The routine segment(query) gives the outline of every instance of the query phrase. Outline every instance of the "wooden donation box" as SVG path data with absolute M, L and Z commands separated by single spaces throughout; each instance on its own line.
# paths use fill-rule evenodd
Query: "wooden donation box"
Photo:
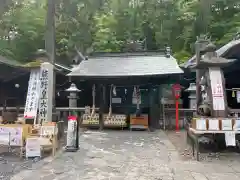
M 142 114 L 144 115 L 140 115 L 139 117 L 135 115 L 131 115 L 130 118 L 130 129 L 148 129 L 148 115 Z
M 127 124 L 126 123 L 127 116 L 123 114 L 113 114 L 109 116 L 108 114 L 104 114 L 103 118 L 104 120 L 104 126 L 115 127 L 126 127 Z
M 82 116 L 82 125 L 86 125 L 89 126 L 93 125 L 94 126 L 98 126 L 99 124 L 99 114 L 92 111 L 91 113 L 91 109 L 90 106 L 86 106 L 85 108 L 85 112 Z

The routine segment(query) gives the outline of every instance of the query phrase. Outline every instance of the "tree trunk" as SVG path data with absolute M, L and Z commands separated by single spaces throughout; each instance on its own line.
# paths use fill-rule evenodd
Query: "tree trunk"
M 45 43 L 45 47 L 48 55 L 48 59 L 50 62 L 50 63 L 54 65 L 55 63 L 55 56 L 56 52 L 55 45 L 55 0 L 48 0 L 47 4 L 47 8 L 46 25 Z M 55 77 L 55 70 L 53 73 L 53 107 L 55 107 Z

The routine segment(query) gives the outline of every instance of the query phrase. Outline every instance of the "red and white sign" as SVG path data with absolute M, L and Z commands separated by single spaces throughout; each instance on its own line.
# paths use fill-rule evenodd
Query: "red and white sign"
M 213 95 L 212 93 L 213 97 L 223 97 L 223 88 L 221 83 L 216 83 L 216 84 L 213 88 L 212 86 L 213 90 L 212 91 L 213 93 Z
M 72 131 L 74 131 L 77 124 L 77 117 L 75 116 L 68 116 L 68 131 L 74 132 Z
M 224 100 L 223 91 L 222 76 L 220 68 L 209 68 L 209 72 L 211 83 L 212 91 L 212 95 L 213 109 L 216 110 L 225 110 L 225 104 Z
M 77 116 L 68 116 L 68 121 L 77 121 Z

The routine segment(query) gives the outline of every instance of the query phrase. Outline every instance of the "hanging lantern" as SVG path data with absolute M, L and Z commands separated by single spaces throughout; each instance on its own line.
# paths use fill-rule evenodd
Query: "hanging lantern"
M 235 95 L 235 91 L 232 91 L 232 97 L 235 98 L 236 96 Z

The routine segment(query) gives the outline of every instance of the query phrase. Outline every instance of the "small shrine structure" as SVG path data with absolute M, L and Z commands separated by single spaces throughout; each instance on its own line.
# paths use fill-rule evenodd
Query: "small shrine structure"
M 161 104 L 162 85 L 171 84 L 178 82 L 183 71 L 179 67 L 175 58 L 170 55 L 170 48 L 166 48 L 164 51 L 152 52 L 143 51 L 139 52 L 111 53 L 94 53 L 84 60 L 76 67 L 73 68 L 71 73 L 67 74 L 76 82 L 81 82 L 81 84 L 89 84 L 92 88 L 92 95 L 93 99 L 91 104 L 85 104 L 88 106 L 92 106 L 92 111 L 90 108 L 86 108 L 85 114 L 83 116 L 83 124 L 88 126 L 93 125 L 97 126 L 101 128 L 105 127 L 114 126 L 136 128 L 148 128 L 153 129 L 161 126 L 159 109 L 160 111 L 162 103 Z M 89 89 L 81 92 L 82 96 L 89 93 Z M 100 107 L 98 112 L 95 107 Z

